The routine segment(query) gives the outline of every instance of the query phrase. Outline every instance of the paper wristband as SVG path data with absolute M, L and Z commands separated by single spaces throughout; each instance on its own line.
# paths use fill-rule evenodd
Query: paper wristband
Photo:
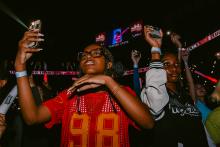
M 151 52 L 159 52 L 161 55 L 161 49 L 157 47 L 152 47 L 151 50 Z
M 15 73 L 16 78 L 18 78 L 22 77 L 27 76 L 27 71 L 25 70 L 26 71 L 16 72 Z

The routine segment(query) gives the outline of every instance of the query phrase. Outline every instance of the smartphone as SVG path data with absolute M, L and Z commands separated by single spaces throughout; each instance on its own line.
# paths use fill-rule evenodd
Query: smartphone
M 160 33 L 160 28 L 149 25 L 146 25 L 146 27 L 150 28 L 152 30 L 150 34 L 151 34 L 151 37 L 156 38 L 161 38 Z
M 40 19 L 35 20 L 31 21 L 31 22 L 29 26 L 29 30 L 39 29 L 39 33 L 41 30 L 42 23 Z M 28 46 L 28 47 L 33 48 L 37 48 L 39 46 L 39 42 L 31 42 Z

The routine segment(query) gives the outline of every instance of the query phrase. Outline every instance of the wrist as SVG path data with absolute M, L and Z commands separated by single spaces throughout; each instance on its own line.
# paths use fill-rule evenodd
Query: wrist
M 155 53 L 151 53 L 151 61 L 160 61 L 160 53 L 156 52 Z
M 112 79 L 113 81 L 112 77 L 108 76 L 105 76 L 104 81 L 105 79 L 105 83 L 108 87 L 108 84 L 112 83 Z
M 184 65 L 187 66 L 188 66 L 188 62 L 186 61 L 184 61 Z
M 133 64 L 133 68 L 138 68 L 138 64 Z
M 15 66 L 15 71 L 21 71 L 26 70 L 26 64 L 16 64 L 15 62 L 14 68 Z
M 109 76 L 106 76 L 105 81 L 106 85 L 109 89 L 113 89 L 111 88 L 114 87 L 116 85 L 118 85 L 117 82 L 115 82 L 113 78 Z
M 161 56 L 161 49 L 158 47 L 152 47 L 151 49 L 151 53 L 159 53 Z

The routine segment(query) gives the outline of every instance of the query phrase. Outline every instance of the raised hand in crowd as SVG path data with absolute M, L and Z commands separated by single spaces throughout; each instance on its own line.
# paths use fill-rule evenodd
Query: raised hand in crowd
M 171 42 L 175 45 L 178 50 L 178 59 L 181 64 L 181 53 L 182 45 L 181 40 L 180 42 L 181 36 L 180 35 L 174 32 L 172 32 L 170 36 L 171 40 Z
M 156 47 L 161 48 L 162 43 L 163 33 L 161 29 L 160 28 L 160 33 L 159 31 L 160 35 L 160 38 L 153 38 L 151 34 L 153 30 L 152 29 L 151 27 L 145 26 L 144 27 L 144 33 L 145 39 L 152 47 Z
M 138 65 L 139 62 L 141 58 L 141 52 L 140 52 L 136 50 L 132 50 L 131 54 L 131 58 L 133 62 L 133 65 Z
M 134 71 L 133 78 L 133 86 L 135 91 L 138 96 L 140 95 L 141 91 L 141 87 L 139 78 L 138 65 L 139 62 L 141 58 L 141 52 L 140 52 L 136 50 L 132 50 L 131 54 L 131 58 L 133 62 L 133 67 Z
M 144 34 L 145 40 L 149 43 L 152 48 L 151 49 L 152 56 L 151 60 L 156 60 L 160 59 L 161 50 L 160 49 L 162 45 L 162 43 L 163 33 L 161 29 L 160 29 L 159 33 L 161 35 L 159 35 L 160 37 L 155 38 L 151 36 L 152 31 L 153 31 L 151 27 L 145 26 L 144 27 Z M 157 53 L 159 52 L 160 54 Z
M 189 51 L 187 49 L 183 48 L 182 47 L 179 51 L 182 59 L 184 63 L 185 67 L 186 78 L 189 86 L 189 93 L 191 97 L 194 102 L 196 101 L 196 97 L 195 88 L 194 81 L 190 70 L 188 64 L 189 55 Z
M 44 35 L 40 33 L 39 34 L 39 30 L 31 30 L 33 31 L 29 31 L 25 32 L 24 36 L 23 37 L 19 42 L 18 46 L 18 50 L 15 61 L 15 67 L 16 71 L 24 70 L 26 68 L 25 66 L 26 62 L 33 54 L 34 53 L 38 52 L 42 50 L 41 48 L 30 48 L 30 44 L 33 42 L 41 42 L 45 40 L 42 38 Z
M 182 48 L 182 44 L 180 40 L 181 38 L 181 36 L 176 33 L 172 32 L 170 36 L 171 38 L 171 42 L 178 48 Z

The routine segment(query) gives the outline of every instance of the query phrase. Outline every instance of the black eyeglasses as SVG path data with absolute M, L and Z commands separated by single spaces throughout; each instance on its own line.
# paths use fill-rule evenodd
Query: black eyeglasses
M 103 51 L 100 47 L 99 49 L 95 49 L 89 52 L 79 52 L 78 55 L 78 61 L 81 61 L 87 59 L 88 55 L 94 58 L 97 58 L 103 56 Z

